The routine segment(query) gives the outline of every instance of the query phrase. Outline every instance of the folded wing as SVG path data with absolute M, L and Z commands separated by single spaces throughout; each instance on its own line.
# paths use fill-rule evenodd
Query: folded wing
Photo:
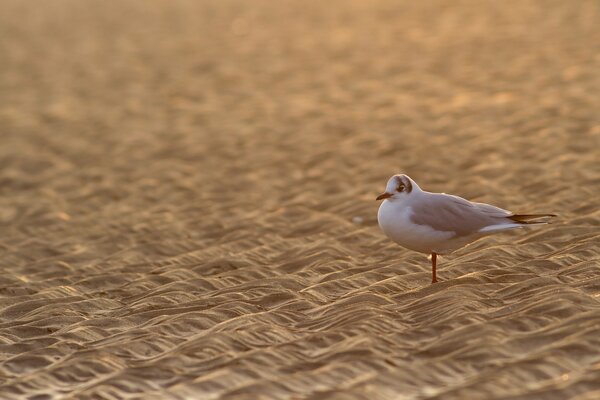
M 427 196 L 423 196 L 421 201 L 413 205 L 413 212 L 410 219 L 416 224 L 426 225 L 438 231 L 453 232 L 458 236 L 466 236 L 495 230 L 497 229 L 484 229 L 490 227 L 497 227 L 501 229 L 509 229 L 519 227 L 521 222 L 509 219 L 514 214 L 509 211 L 488 204 L 471 202 L 460 197 L 446 194 L 427 193 Z

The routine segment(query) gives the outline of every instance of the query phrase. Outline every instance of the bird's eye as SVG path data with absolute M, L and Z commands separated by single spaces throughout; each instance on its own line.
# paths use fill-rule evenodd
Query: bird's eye
M 401 192 L 405 190 L 405 186 L 403 185 L 399 185 L 397 189 L 398 192 Z

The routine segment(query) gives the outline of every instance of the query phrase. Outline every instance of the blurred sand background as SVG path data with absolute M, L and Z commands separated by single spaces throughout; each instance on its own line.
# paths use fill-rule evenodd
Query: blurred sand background
M 24 1 L 2 0 L 0 4 L 0 393 L 1 399 L 121 398 L 166 399 L 600 399 L 600 3 L 593 1 L 185 1 Z M 376 197 L 391 174 L 406 172 L 427 190 L 448 192 L 522 212 L 557 212 L 561 219 L 551 226 L 487 238 L 440 261 L 440 283 L 430 286 L 430 266 L 425 256 L 405 250 L 387 240 L 376 225 Z

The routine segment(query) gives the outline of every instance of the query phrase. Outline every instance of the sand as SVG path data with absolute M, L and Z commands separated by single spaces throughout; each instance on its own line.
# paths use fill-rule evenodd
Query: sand
M 599 399 L 600 389 L 600 4 L 594 1 L 427 1 L 153 1 L 5 0 L 0 3 L 0 393 L 2 399 L 504 399 Z M 431 285 L 428 259 L 389 242 L 376 225 L 376 198 L 390 174 L 407 173 L 426 190 L 447 192 L 522 212 L 554 212 L 561 215 L 554 225 L 489 237 L 438 261 L 439 284 Z

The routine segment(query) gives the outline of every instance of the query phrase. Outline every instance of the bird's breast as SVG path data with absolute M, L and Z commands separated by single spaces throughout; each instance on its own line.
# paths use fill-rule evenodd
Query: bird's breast
M 411 221 L 411 216 L 413 211 L 410 205 L 404 205 L 385 200 L 381 205 L 378 212 L 378 223 L 383 232 L 392 240 L 403 247 L 416 251 L 424 253 L 430 253 L 438 248 L 446 241 L 455 235 L 453 232 L 443 232 L 437 231 L 431 227 L 424 225 L 418 225 Z

